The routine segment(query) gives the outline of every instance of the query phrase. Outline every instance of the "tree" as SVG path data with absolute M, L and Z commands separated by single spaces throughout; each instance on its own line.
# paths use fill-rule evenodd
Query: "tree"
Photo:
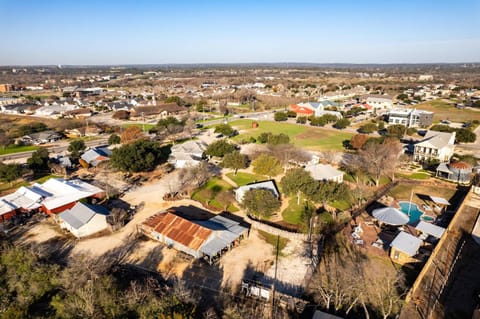
M 350 121 L 348 119 L 344 118 L 340 119 L 338 119 L 333 126 L 335 128 L 340 129 L 344 129 L 350 125 Z
M 118 110 L 120 111 L 116 111 L 112 116 L 112 118 L 122 120 L 128 120 L 130 117 L 130 112 L 125 110 Z
M 369 134 L 374 132 L 378 129 L 376 124 L 374 123 L 368 123 L 363 125 L 358 129 L 359 134 L 360 133 Z
M 457 143 L 472 143 L 476 141 L 476 134 L 469 130 L 464 128 L 460 128 L 456 130 L 456 135 L 455 139 Z
M 296 118 L 297 114 L 297 113 L 291 110 L 290 110 L 286 112 L 287 116 L 287 117 L 292 118 Z
M 281 203 L 277 197 L 268 189 L 251 189 L 245 193 L 242 202 L 243 207 L 245 208 L 248 214 L 258 217 L 262 217 L 266 218 L 279 209 L 281 205 Z
M 290 164 L 294 163 L 299 164 L 307 162 L 311 159 L 311 155 L 305 151 L 296 147 L 292 144 L 287 144 L 269 145 L 269 149 L 272 155 L 279 160 L 284 169 L 285 173 Z
M 350 146 L 355 149 L 357 150 L 361 149 L 369 138 L 368 135 L 362 134 L 357 134 L 353 136 L 350 141 Z
M 0 163 L 0 180 L 10 183 L 21 177 L 22 169 L 21 165 L 15 163 L 11 164 L 6 164 Z
M 33 153 L 29 159 L 27 159 L 27 164 L 29 168 L 33 170 L 35 174 L 41 173 L 45 173 L 49 171 L 49 165 L 48 167 L 49 160 L 49 156 L 48 149 L 46 148 L 39 148 L 38 150 Z
M 270 155 L 266 154 L 261 154 L 257 159 L 253 161 L 252 165 L 253 167 L 253 171 L 258 174 L 267 176 L 270 178 L 277 175 L 281 173 L 282 169 L 279 161 L 274 157 Z
M 226 154 L 225 155 L 223 159 L 223 167 L 230 168 L 234 169 L 234 174 L 237 175 L 237 173 L 238 169 L 242 169 L 247 167 L 248 163 L 248 158 L 246 155 L 242 154 L 238 151 L 233 151 L 233 152 Z
M 394 124 L 387 127 L 387 135 L 391 137 L 402 138 L 406 133 L 407 127 L 401 124 Z
M 288 116 L 286 112 L 276 112 L 274 116 L 274 120 L 277 121 L 284 121 L 288 120 Z
M 86 149 L 86 146 L 84 141 L 80 139 L 76 139 L 76 140 L 71 141 L 68 147 L 68 151 L 70 152 L 71 156 L 73 159 L 77 159 L 80 158 L 81 153 Z
M 120 144 L 121 140 L 120 136 L 116 134 L 111 134 L 108 140 L 108 144 L 111 145 Z
M 222 157 L 229 153 L 230 153 L 236 150 L 235 145 L 231 144 L 224 139 L 217 141 L 209 145 L 204 153 L 210 156 Z
M 139 126 L 133 125 L 126 127 L 126 129 L 121 133 L 121 142 L 124 144 L 133 142 L 138 140 L 144 138 L 144 134 L 142 130 Z
M 379 186 L 380 177 L 387 172 L 391 172 L 392 174 L 398 164 L 403 149 L 399 141 L 394 139 L 386 139 L 381 143 L 366 143 L 363 149 L 359 150 L 359 160 L 362 165 L 363 170 L 367 173 L 370 174 L 375 181 L 376 186 Z
M 328 123 L 327 122 L 326 118 L 322 117 L 318 117 L 312 116 L 308 119 L 310 120 L 310 125 L 315 126 L 324 126 Z
M 235 130 L 228 124 L 221 124 L 216 126 L 214 132 L 216 133 L 220 133 L 224 135 L 225 136 L 229 136 L 233 134 L 234 134 Z
M 2 149 L 4 149 L 12 143 L 12 139 L 10 138 L 4 130 L 0 129 L 0 145 Z
M 170 152 L 169 148 L 162 147 L 156 142 L 145 140 L 140 140 L 127 144 L 113 150 L 110 160 L 111 166 L 119 170 L 131 172 L 152 171 L 157 165 L 166 160 Z
M 300 193 L 309 194 L 311 189 L 315 187 L 315 181 L 310 174 L 302 168 L 296 168 L 287 171 L 285 175 L 282 179 L 280 183 L 282 190 L 285 194 L 291 195 L 295 194 L 297 197 L 297 204 L 300 205 Z

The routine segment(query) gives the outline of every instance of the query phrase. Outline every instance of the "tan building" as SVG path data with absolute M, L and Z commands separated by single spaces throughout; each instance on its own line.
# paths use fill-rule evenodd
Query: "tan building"
M 390 257 L 394 262 L 402 265 L 412 263 L 416 263 L 420 261 L 420 260 L 416 258 L 419 249 L 423 242 L 422 240 L 416 237 L 405 232 L 401 231 L 390 244 Z

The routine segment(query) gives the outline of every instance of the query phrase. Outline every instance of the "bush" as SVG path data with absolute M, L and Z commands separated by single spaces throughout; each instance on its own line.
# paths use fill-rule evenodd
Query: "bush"
M 228 124 L 221 124 L 216 126 L 214 132 L 217 133 L 223 134 L 225 136 L 229 136 L 233 134 L 234 134 L 235 130 Z
M 343 129 L 349 126 L 350 125 L 350 121 L 347 119 L 338 119 L 334 125 L 332 126 L 335 128 L 339 129 Z
M 286 121 L 288 118 L 288 116 L 286 112 L 276 112 L 274 116 L 274 120 L 277 121 Z
M 374 123 L 368 123 L 363 125 L 358 129 L 359 133 L 368 134 L 375 132 L 378 129 L 376 124 Z
M 236 148 L 235 145 L 229 143 L 224 139 L 217 141 L 209 145 L 204 153 L 211 156 L 222 157 L 226 154 L 235 151 Z
M 287 110 L 287 117 L 292 118 L 294 118 L 298 115 L 293 111 L 289 110 L 288 112 Z
M 296 123 L 302 124 L 305 124 L 307 122 L 307 118 L 304 116 L 299 116 L 298 118 L 297 116 Z

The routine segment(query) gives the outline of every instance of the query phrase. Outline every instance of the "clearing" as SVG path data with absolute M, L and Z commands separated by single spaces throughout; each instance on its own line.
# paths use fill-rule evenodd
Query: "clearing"
M 415 106 L 417 109 L 434 112 L 433 122 L 439 122 L 443 120 L 447 120 L 454 122 L 465 122 L 475 120 L 480 120 L 480 113 L 472 110 L 466 109 L 460 109 L 456 108 L 453 104 L 441 99 L 434 100 L 420 103 Z

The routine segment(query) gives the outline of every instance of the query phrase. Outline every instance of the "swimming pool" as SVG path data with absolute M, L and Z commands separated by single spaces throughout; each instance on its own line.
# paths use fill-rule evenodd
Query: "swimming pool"
M 399 202 L 400 208 L 401 211 L 406 214 L 409 215 L 409 223 L 414 223 L 420 220 L 420 219 L 423 214 L 424 213 L 420 210 L 416 204 L 405 201 L 401 201 L 403 202 Z

